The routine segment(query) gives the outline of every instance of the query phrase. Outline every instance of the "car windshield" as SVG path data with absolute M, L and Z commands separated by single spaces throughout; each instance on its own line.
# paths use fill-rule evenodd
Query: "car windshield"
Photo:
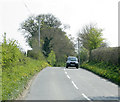
M 71 61 L 77 61 L 77 58 L 73 57 L 69 57 L 68 60 Z

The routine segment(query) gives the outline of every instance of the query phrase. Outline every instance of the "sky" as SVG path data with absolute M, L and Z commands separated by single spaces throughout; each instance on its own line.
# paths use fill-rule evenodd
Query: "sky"
M 82 29 L 84 25 L 88 25 L 92 23 L 93 24 L 97 24 L 97 27 L 103 29 L 103 39 L 104 37 L 109 45 L 109 46 L 114 47 L 118 46 L 118 1 L 120 1 L 120 0 L 0 0 L 0 41 L 2 41 L 2 36 L 6 31 L 7 39 L 12 39 L 17 40 L 20 44 L 20 45 L 25 51 L 29 49 L 31 49 L 25 41 L 23 34 L 18 29 L 20 28 L 20 24 L 25 20 L 31 15 L 35 15 L 36 16 L 39 14 L 46 14 L 51 13 L 60 20 L 63 24 L 67 24 L 70 25 L 70 28 L 66 30 L 67 34 L 71 34 L 73 37 L 77 38 L 77 36 L 78 32 Z

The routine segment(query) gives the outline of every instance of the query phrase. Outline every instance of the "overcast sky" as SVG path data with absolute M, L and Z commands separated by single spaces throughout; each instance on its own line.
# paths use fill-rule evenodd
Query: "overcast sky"
M 0 42 L 1 40 L 1 36 L 5 31 L 7 34 L 7 38 L 18 40 L 18 41 L 23 49 L 24 48 L 26 50 L 28 49 L 27 45 L 21 32 L 18 31 L 19 28 L 21 23 L 31 15 L 33 14 L 34 15 L 52 13 L 55 17 L 59 18 L 62 23 L 70 25 L 70 29 L 66 30 L 67 33 L 72 35 L 73 37 L 77 37 L 77 34 L 81 28 L 85 25 L 92 23 L 95 24 L 97 23 L 98 28 L 100 28 L 104 29 L 103 33 L 103 37 L 106 38 L 107 42 L 108 42 L 109 46 L 113 47 L 118 46 L 118 1 L 120 1 L 120 0 L 0 0 Z

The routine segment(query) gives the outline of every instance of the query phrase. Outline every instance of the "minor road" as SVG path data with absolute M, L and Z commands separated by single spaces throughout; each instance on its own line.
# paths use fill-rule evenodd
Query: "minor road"
M 91 100 L 118 100 L 118 86 L 96 75 L 86 70 L 79 68 L 80 69 L 70 68 L 67 69 L 63 67 L 47 67 L 40 72 L 33 82 L 27 95 L 25 98 L 25 100 Z

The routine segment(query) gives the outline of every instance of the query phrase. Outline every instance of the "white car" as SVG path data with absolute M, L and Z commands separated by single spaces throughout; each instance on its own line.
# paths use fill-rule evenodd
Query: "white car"
M 70 56 L 67 58 L 66 67 L 66 68 L 71 67 L 76 67 L 78 70 L 78 59 L 75 57 Z

